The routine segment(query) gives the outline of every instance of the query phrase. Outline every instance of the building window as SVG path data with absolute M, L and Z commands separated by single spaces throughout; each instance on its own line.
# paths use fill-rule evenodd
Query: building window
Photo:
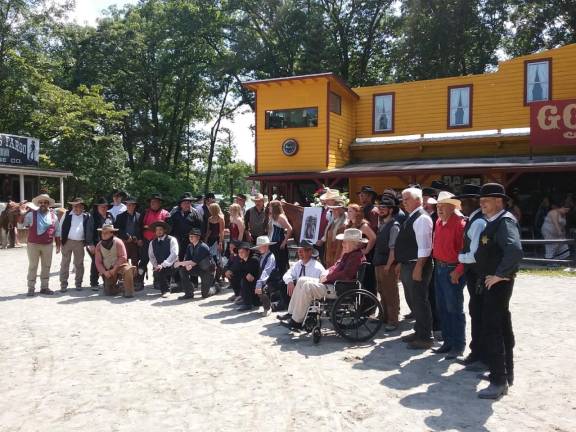
M 466 85 L 464 86 L 454 86 L 448 88 L 448 128 L 453 128 L 472 127 L 472 85 Z
M 318 127 L 318 110 L 317 106 L 312 108 L 300 108 L 266 111 L 265 114 L 265 123 L 266 129 L 302 128 L 307 127 Z
M 528 61 L 525 62 L 525 103 L 528 103 L 540 101 L 546 101 L 551 99 L 551 59 L 540 59 L 542 60 Z
M 389 93 L 385 94 L 376 94 L 373 98 L 373 133 L 394 132 L 394 123 L 395 97 L 394 93 Z
M 341 95 L 340 97 L 337 93 L 329 92 L 329 106 L 330 112 L 335 113 L 341 115 Z

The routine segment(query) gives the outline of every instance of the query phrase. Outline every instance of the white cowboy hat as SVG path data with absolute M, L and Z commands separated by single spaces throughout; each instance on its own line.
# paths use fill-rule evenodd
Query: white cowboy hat
M 438 201 L 434 198 L 433 197 L 429 197 L 426 202 L 427 204 L 434 205 L 438 204 Z
M 49 207 L 54 206 L 55 204 L 55 200 L 51 198 L 48 194 L 41 194 L 32 199 L 32 203 L 37 206 L 39 205 L 38 202 L 41 201 L 48 200 L 49 202 Z
M 325 193 L 320 196 L 319 199 L 324 201 L 329 200 L 333 200 L 341 198 L 340 192 L 338 190 L 334 189 L 327 189 Z
M 337 235 L 336 238 L 337 240 L 348 241 L 354 241 L 363 243 L 367 243 L 369 241 L 368 240 L 362 237 L 362 233 L 359 229 L 353 228 L 348 228 L 342 233 Z
M 277 243 L 275 242 L 271 242 L 268 236 L 264 235 L 265 236 L 261 236 L 257 237 L 256 244 L 256 246 L 251 249 L 256 249 L 260 246 L 267 246 L 272 245 Z
M 97 229 L 97 231 L 110 231 L 115 232 L 120 231 L 111 224 L 104 224 L 102 227 Z
M 449 204 L 454 205 L 456 209 L 461 209 L 461 201 L 457 199 L 454 198 L 454 194 L 451 193 L 446 191 L 441 191 L 438 196 L 437 203 L 440 204 Z

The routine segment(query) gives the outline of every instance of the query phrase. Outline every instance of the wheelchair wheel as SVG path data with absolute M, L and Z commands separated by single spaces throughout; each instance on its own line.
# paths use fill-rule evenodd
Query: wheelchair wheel
M 372 339 L 378 332 L 384 323 L 383 320 L 384 313 L 381 305 L 377 298 L 371 292 L 361 289 L 346 292 L 336 299 L 332 309 L 331 318 L 332 323 L 336 332 L 346 339 L 354 342 L 367 341 Z
M 314 344 L 318 344 L 320 342 L 321 336 L 321 330 L 319 327 L 315 327 L 312 333 L 313 341 Z

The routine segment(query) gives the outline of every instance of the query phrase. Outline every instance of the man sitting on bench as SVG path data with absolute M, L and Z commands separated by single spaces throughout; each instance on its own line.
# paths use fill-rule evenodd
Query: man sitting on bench
M 361 265 L 365 260 L 362 250 L 367 240 L 362 237 L 362 233 L 359 229 L 353 228 L 349 228 L 344 231 L 344 233 L 337 235 L 335 239 L 343 241 L 343 250 L 340 259 L 322 275 L 319 279 L 307 276 L 303 276 L 299 278 L 294 288 L 288 309 L 289 314 L 281 318 L 290 318 L 284 325 L 293 330 L 298 330 L 302 328 L 302 324 L 310 305 L 314 299 L 320 299 L 325 297 L 328 292 L 327 285 L 332 285 L 337 281 L 354 281 Z

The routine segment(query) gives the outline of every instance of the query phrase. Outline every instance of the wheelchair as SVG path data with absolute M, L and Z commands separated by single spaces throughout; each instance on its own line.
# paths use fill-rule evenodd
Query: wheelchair
M 335 332 L 347 340 L 353 342 L 363 342 L 373 339 L 384 324 L 384 312 L 381 304 L 375 294 L 363 288 L 364 275 L 370 263 L 363 263 L 359 269 L 356 281 L 336 281 L 334 285 L 328 287 L 328 293 L 323 299 L 315 300 L 309 307 L 303 323 L 303 329 L 308 333 L 312 333 L 313 343 L 318 344 L 322 336 L 322 319 L 328 317 L 332 324 Z

